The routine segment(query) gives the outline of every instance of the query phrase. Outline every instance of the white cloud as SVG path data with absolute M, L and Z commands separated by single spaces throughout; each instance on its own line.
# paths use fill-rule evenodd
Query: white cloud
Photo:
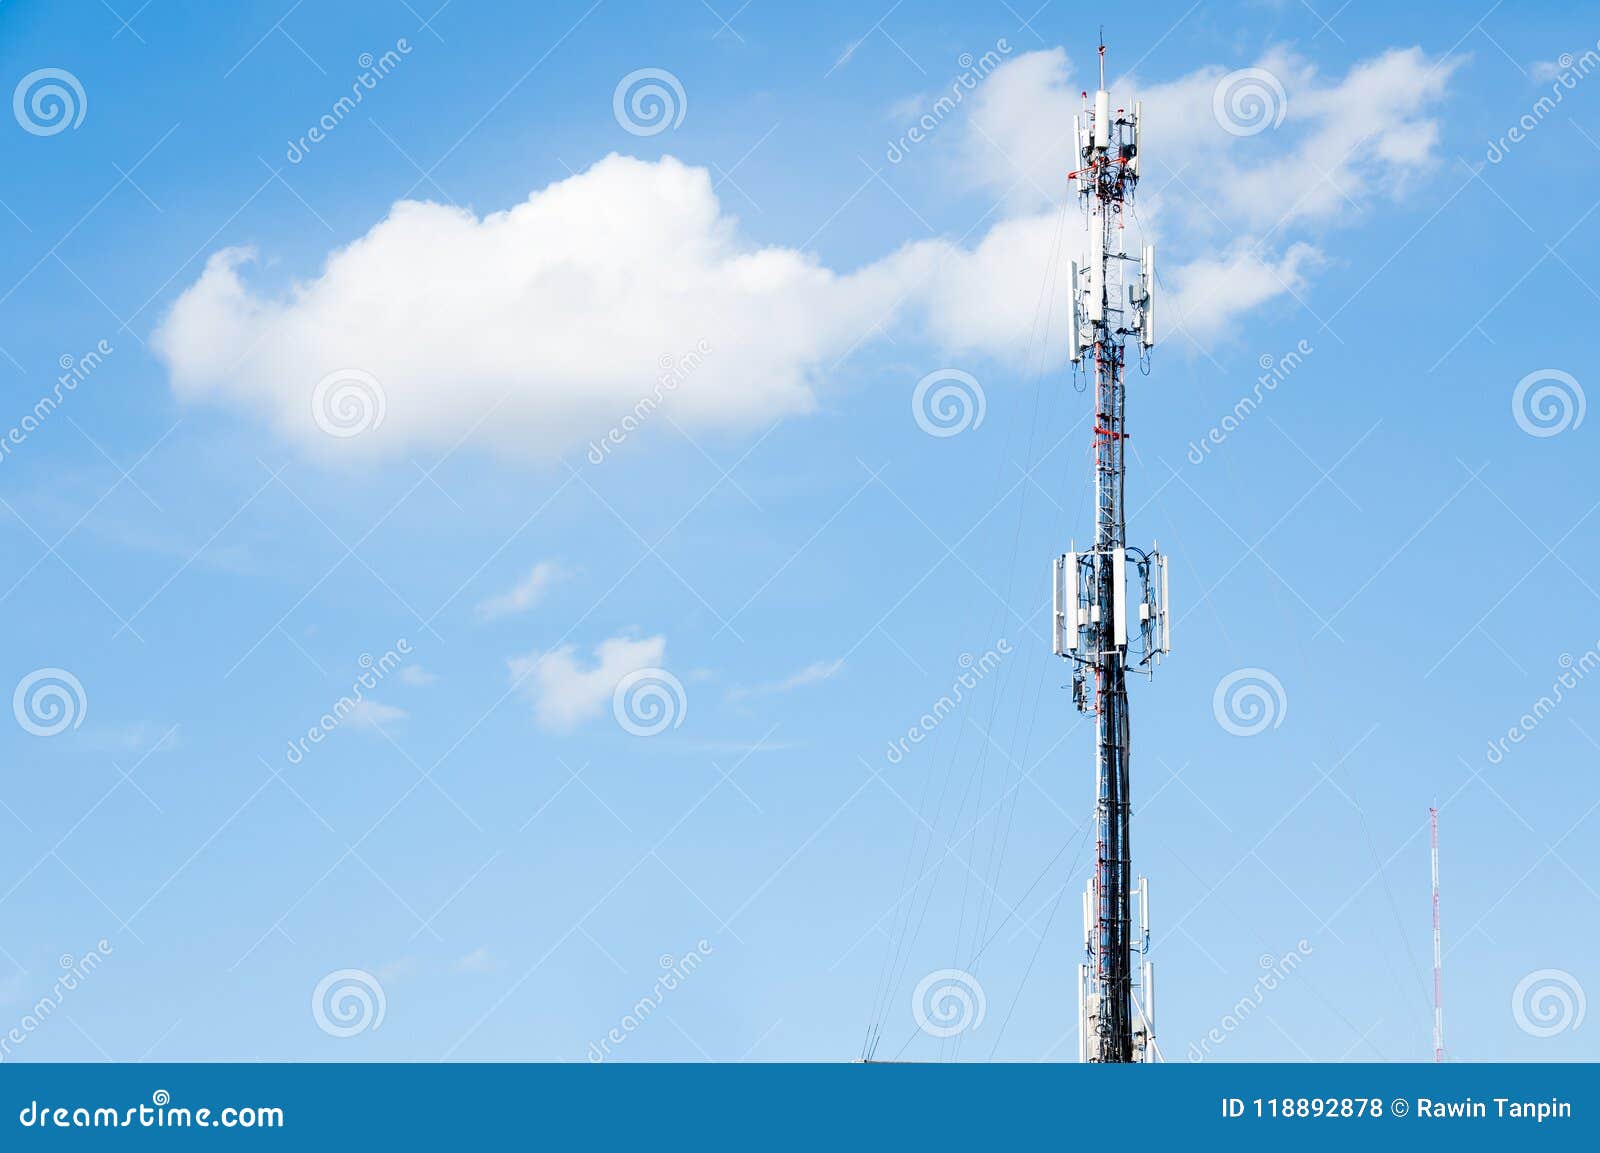
M 843 657 L 835 660 L 815 662 L 780 680 L 730 689 L 726 696 L 731 700 L 743 699 L 749 697 L 787 693 L 797 688 L 830 679 L 843 669 L 845 662 Z
M 1172 321 L 1192 333 L 1210 333 L 1220 330 L 1232 317 L 1284 292 L 1299 292 L 1304 286 L 1304 270 L 1321 262 L 1321 253 L 1309 243 L 1296 243 L 1276 260 L 1265 260 L 1243 241 L 1227 252 L 1194 260 L 1176 269 L 1166 283 Z
M 428 671 L 420 664 L 409 664 L 402 667 L 398 675 L 402 683 L 414 687 L 424 687 L 437 682 L 440 678 L 435 674 Z
M 316 451 L 363 454 L 421 444 L 447 448 L 470 431 L 509 452 L 547 459 L 605 434 L 647 396 L 662 391 L 661 408 L 686 427 L 745 427 L 813 408 L 813 377 L 864 335 L 864 316 L 877 316 L 895 293 L 876 268 L 841 276 L 796 250 L 742 245 L 721 209 L 708 172 L 667 157 L 654 163 L 613 155 L 584 172 L 538 191 L 513 209 L 484 216 L 432 203 L 401 201 L 363 237 L 330 254 L 321 273 L 279 298 L 260 293 L 243 279 L 250 252 L 232 248 L 211 256 L 200 279 L 181 295 L 153 339 L 181 399 L 229 402 L 261 412 L 285 435 Z M 357 437 L 331 437 L 313 417 L 313 390 L 328 374 L 353 369 L 375 378 L 383 393 L 383 421 Z M 677 360 L 703 344 L 712 350 L 679 388 L 660 390 L 663 357 Z
M 1249 67 L 1267 78 L 1255 88 L 1282 117 L 1282 123 L 1245 136 L 1228 132 L 1217 116 L 1218 89 L 1235 71 L 1213 64 L 1166 83 L 1145 84 L 1133 76 L 1114 83 L 1112 107 L 1128 106 L 1136 96 L 1144 109 L 1140 209 L 1181 214 L 1185 227 L 1226 234 L 1298 220 L 1345 216 L 1378 194 L 1398 191 L 1409 176 L 1435 163 L 1438 126 L 1432 115 L 1460 61 L 1432 61 L 1418 48 L 1390 50 L 1353 65 L 1343 78 L 1327 82 L 1309 61 L 1283 48 L 1271 49 Z M 969 172 L 980 185 L 1006 195 L 1014 209 L 1033 210 L 1059 201 L 1075 162 L 1071 121 L 1082 109 L 1081 91 L 1093 79 L 1074 76 L 1064 51 L 1053 49 L 1021 55 L 994 72 L 975 96 L 966 148 Z
M 487 946 L 480 946 L 455 961 L 453 968 L 458 972 L 481 973 L 492 971 L 498 967 L 498 962 Z
M 554 581 L 564 575 L 559 567 L 552 562 L 545 561 L 535 564 L 517 584 L 505 592 L 489 597 L 477 605 L 477 613 L 480 619 L 489 620 L 525 611 L 536 604 Z
M 406 719 L 408 715 L 404 709 L 383 704 L 373 699 L 363 699 L 358 701 L 349 715 L 349 723 L 359 727 L 380 729 L 386 724 Z
M 1169 332 L 1178 324 L 1201 343 L 1227 331 L 1237 316 L 1281 294 L 1298 293 L 1323 256 L 1316 242 L 1327 226 L 1356 220 L 1378 197 L 1400 195 L 1414 178 L 1437 163 L 1438 122 L 1431 116 L 1459 62 L 1436 62 L 1412 48 L 1388 51 L 1356 64 L 1341 78 L 1326 81 L 1307 60 L 1281 48 L 1269 51 L 1250 67 L 1268 78 L 1255 89 L 1266 101 L 1269 122 L 1281 107 L 1282 123 L 1247 136 L 1229 133 L 1216 115 L 1216 95 L 1230 91 L 1231 70 L 1212 65 L 1170 82 L 1146 85 L 1131 77 L 1114 86 L 1112 107 L 1143 101 L 1142 177 L 1127 246 L 1158 245 L 1159 321 Z M 1035 254 L 1050 251 L 1065 175 L 1076 166 L 1071 130 L 1088 77 L 1075 77 L 1065 53 L 1058 48 L 1019 56 L 993 73 L 976 96 L 966 147 L 967 172 L 1016 215 L 996 225 L 972 253 L 957 253 L 931 304 L 959 344 L 983 349 L 1005 341 L 1022 347 L 1034 314 L 1042 260 Z M 1083 248 L 1078 216 L 1070 211 L 1069 253 Z
M 594 662 L 587 667 L 580 663 L 574 645 L 563 645 L 551 651 L 512 658 L 507 662 L 514 685 L 520 686 L 533 705 L 537 722 L 546 729 L 563 732 L 599 715 L 609 706 L 618 683 L 630 672 L 662 665 L 666 641 L 661 635 L 639 639 L 618 636 L 604 640 L 596 647 Z
M 524 459 L 551 460 L 603 437 L 646 403 L 686 429 L 747 428 L 811 409 L 832 364 L 862 342 L 907 327 L 943 351 L 1021 360 L 1052 256 L 1081 83 L 1060 49 L 1015 56 L 985 78 L 956 127 L 971 178 L 1004 203 L 973 247 L 941 238 L 910 243 L 852 272 L 832 271 L 806 252 L 745 242 L 721 207 L 709 173 L 668 157 L 654 163 L 613 155 L 503 211 L 482 216 L 438 204 L 401 201 L 363 236 L 330 254 L 319 274 L 279 294 L 247 282 L 248 250 L 218 251 L 174 306 L 152 338 L 179 398 L 251 409 L 310 452 L 357 457 L 455 445 L 466 434 Z M 1229 335 L 1240 313 L 1302 287 L 1323 258 L 1318 245 L 1327 226 L 1349 222 L 1435 164 L 1439 126 L 1434 114 L 1456 66 L 1412 48 L 1383 52 L 1330 79 L 1287 49 L 1272 49 L 1254 63 L 1283 87 L 1283 123 L 1253 135 L 1232 136 L 1217 122 L 1212 100 L 1228 69 L 1213 65 L 1161 84 L 1121 83 L 1113 97 L 1124 104 L 1137 90 L 1146 110 L 1143 178 L 1130 239 L 1157 242 L 1166 330 L 1178 319 L 1197 342 Z M 382 422 L 356 436 L 331 436 L 312 412 L 318 382 L 353 369 L 382 393 Z M 712 350 L 668 389 L 660 366 L 701 347 Z M 1077 213 L 1068 207 L 1061 265 L 1080 249 Z M 1053 316 L 1062 316 L 1067 279 L 1058 267 Z M 1064 359 L 1060 323 L 1053 327 L 1052 365 Z

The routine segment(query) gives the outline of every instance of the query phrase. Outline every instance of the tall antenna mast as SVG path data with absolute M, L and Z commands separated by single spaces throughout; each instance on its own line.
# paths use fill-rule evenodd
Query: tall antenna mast
M 1126 545 L 1124 490 L 1125 402 L 1124 370 L 1130 337 L 1138 360 L 1154 346 L 1153 247 L 1131 257 L 1124 253 L 1123 212 L 1133 198 L 1140 171 L 1141 105 L 1113 111 L 1104 82 L 1104 43 L 1099 48 L 1101 86 L 1073 124 L 1078 167 L 1071 175 L 1084 208 L 1089 240 L 1085 265 L 1072 264 L 1072 359 L 1076 370 L 1092 375 L 1094 386 L 1093 454 L 1097 496 L 1093 547 L 1057 556 L 1054 571 L 1054 649 L 1072 664 L 1074 704 L 1096 720 L 1096 864 L 1084 896 L 1085 960 L 1079 970 L 1081 1061 L 1128 1062 L 1156 1060 L 1152 970 L 1149 960 L 1148 882 L 1132 877 L 1130 839 L 1130 728 L 1126 679 L 1128 672 L 1149 674 L 1170 648 L 1166 557 Z M 1143 961 L 1135 979 L 1134 953 Z
M 1440 917 L 1438 811 L 1436 806 L 1430 808 L 1432 884 L 1433 947 L 1434 963 L 1434 1052 L 1436 1064 L 1444 1061 L 1441 973 L 1442 963 Z

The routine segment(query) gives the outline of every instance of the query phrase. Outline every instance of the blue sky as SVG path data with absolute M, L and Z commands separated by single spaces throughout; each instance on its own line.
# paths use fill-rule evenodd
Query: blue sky
M 1048 558 L 1089 534 L 1086 400 L 1062 362 L 1062 267 L 1077 250 L 1059 143 L 1091 64 L 1097 22 L 1056 4 L 821 5 L 801 18 L 772 3 L 537 5 L 37 3 L 0 5 L 0 62 L 15 114 L 0 124 L 0 370 L 12 429 L 0 467 L 6 685 L 61 685 L 66 718 L 25 690 L 0 734 L 0 1025 L 21 1030 L 6 1059 L 582 1060 L 615 1028 L 614 1059 L 851 1059 L 878 1018 L 884 1057 L 1070 1060 L 1093 755 L 1046 637 Z M 1114 94 L 1143 97 L 1152 117 L 1136 228 L 1159 246 L 1167 333 L 1131 392 L 1130 536 L 1173 556 L 1174 653 L 1153 683 L 1133 686 L 1135 860 L 1152 879 L 1159 1041 L 1174 1061 L 1213 1034 L 1208 1060 L 1427 1060 L 1431 1049 L 1427 806 L 1442 803 L 1447 1048 L 1458 1060 L 1593 1058 L 1577 1009 L 1593 968 L 1600 701 L 1594 418 L 1581 420 L 1595 338 L 1595 32 L 1571 7 L 1347 6 L 1154 4 L 1104 14 Z M 982 989 L 983 1022 L 946 1041 L 919 1030 L 911 998 L 925 974 L 960 968 Z M 955 435 L 929 435 L 912 404 L 918 381 L 947 369 L 969 374 L 984 413 Z M 350 969 L 374 1006 L 348 1038 L 311 1007 L 319 982 Z M 889 748 L 989 652 L 993 668 L 909 756 Z M 639 736 L 614 712 L 643 669 L 664 690 L 665 730 Z M 672 123 L 628 122 L 624 77 L 657 69 Z M 1268 696 L 1263 730 L 1214 700 L 1242 669 Z M 1243 71 L 1267 116 L 1233 122 L 1218 94 Z M 605 453 L 589 453 L 646 396 L 665 397 Z M 58 977 L 105 940 L 104 963 L 62 995 Z M 357 713 L 322 724 L 371 663 Z M 27 97 L 42 84 L 65 94 L 69 123 Z M 1302 962 L 1262 994 L 1263 963 Z

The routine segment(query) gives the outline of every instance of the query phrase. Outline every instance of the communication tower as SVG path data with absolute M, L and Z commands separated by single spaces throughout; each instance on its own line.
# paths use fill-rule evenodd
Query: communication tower
M 1430 829 L 1431 851 L 1434 979 L 1434 1053 L 1436 1063 L 1442 1063 L 1444 1058 L 1441 970 L 1442 966 L 1440 915 L 1439 874 L 1438 808 L 1430 806 Z
M 1079 968 L 1080 1060 L 1091 1062 L 1155 1061 L 1161 1056 L 1154 1037 L 1154 988 L 1149 952 L 1149 885 L 1132 874 L 1130 839 L 1130 727 L 1127 676 L 1148 675 L 1171 649 L 1166 557 L 1157 550 L 1128 546 L 1125 525 L 1126 370 L 1129 351 L 1146 370 L 1156 337 L 1154 248 L 1145 244 L 1135 256 L 1124 252 L 1124 214 L 1133 201 L 1141 166 L 1142 107 L 1114 108 L 1105 85 L 1105 46 L 1099 48 L 1100 85 L 1074 122 L 1077 169 L 1071 174 L 1089 226 L 1086 260 L 1072 265 L 1071 360 L 1092 381 L 1094 400 L 1093 452 L 1096 500 L 1093 546 L 1057 556 L 1054 565 L 1054 650 L 1071 664 L 1074 702 L 1096 722 L 1096 862 L 1083 899 L 1086 958 Z

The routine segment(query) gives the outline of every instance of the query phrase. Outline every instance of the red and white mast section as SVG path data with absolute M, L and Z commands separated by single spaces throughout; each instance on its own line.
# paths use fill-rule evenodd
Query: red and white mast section
M 1432 923 L 1434 974 L 1434 1054 L 1436 1063 L 1444 1061 L 1441 970 L 1442 966 L 1440 915 L 1438 809 L 1430 806 L 1431 863 L 1432 871 Z

